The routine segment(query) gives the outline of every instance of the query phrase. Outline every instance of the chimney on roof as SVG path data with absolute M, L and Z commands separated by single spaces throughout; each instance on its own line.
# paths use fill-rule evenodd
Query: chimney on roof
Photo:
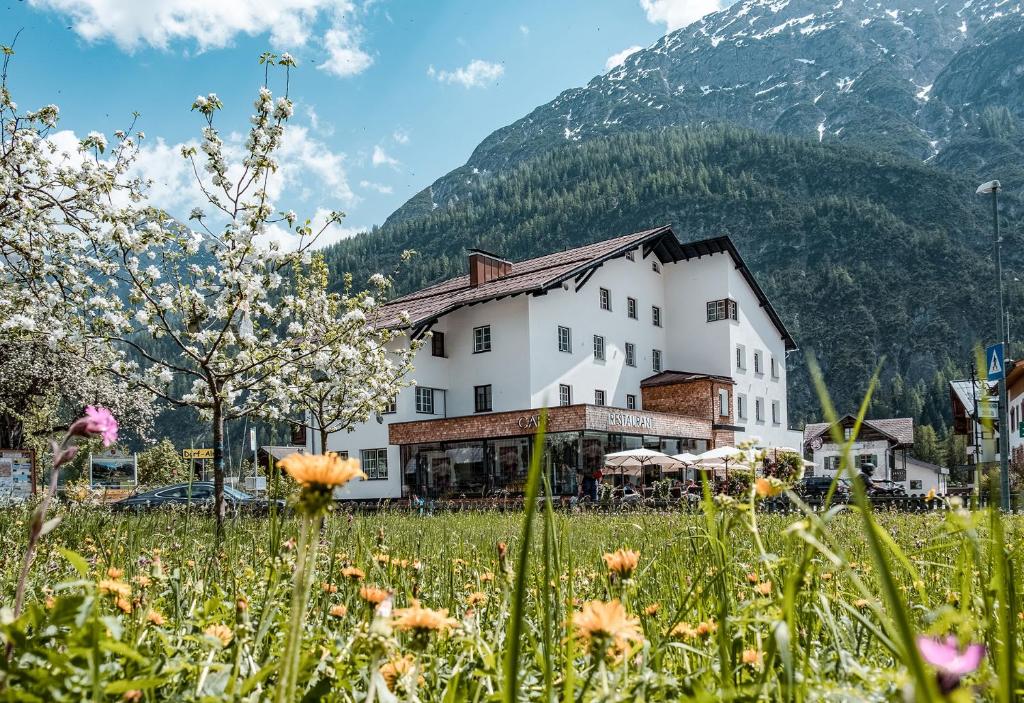
M 495 279 L 510 274 L 512 269 L 512 263 L 498 256 L 480 249 L 469 249 L 468 254 L 470 283 L 471 287 L 476 287 Z

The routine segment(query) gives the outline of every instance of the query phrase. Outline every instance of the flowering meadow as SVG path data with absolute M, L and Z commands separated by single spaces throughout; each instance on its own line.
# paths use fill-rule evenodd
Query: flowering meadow
M 725 699 L 940 700 L 941 665 L 959 666 L 969 642 L 985 645 L 974 669 L 953 677 L 952 695 L 962 700 L 1015 698 L 999 660 L 1009 652 L 1011 672 L 1017 669 L 1018 618 L 1011 579 L 999 573 L 1004 556 L 994 550 L 991 515 L 957 510 L 920 515 L 881 514 L 872 522 L 883 539 L 884 568 L 876 561 L 862 516 L 846 507 L 824 515 L 756 515 L 732 504 L 705 513 L 559 513 L 537 510 L 525 572 L 518 570 L 524 516 L 498 513 L 416 514 L 385 512 L 354 517 L 331 512 L 311 540 L 316 569 L 307 606 L 302 609 L 297 667 L 288 690 L 281 690 L 296 562 L 301 559 L 301 514 L 282 520 L 238 516 L 228 521 L 219 546 L 210 517 L 183 511 L 116 516 L 101 508 L 62 505 L 54 511 L 63 521 L 42 541 L 29 579 L 26 610 L 16 622 L 5 608 L 0 633 L 8 655 L 0 661 L 0 698 L 14 700 L 498 700 L 509 695 L 508 659 L 517 596 L 522 595 L 515 699 L 548 700 Z M 0 512 L 0 576 L 5 604 L 11 602 L 25 545 L 27 510 Z M 998 539 L 1016 560 L 1022 532 L 1020 518 L 1005 518 Z M 920 648 L 919 634 L 940 650 L 950 635 L 960 644 L 944 655 Z

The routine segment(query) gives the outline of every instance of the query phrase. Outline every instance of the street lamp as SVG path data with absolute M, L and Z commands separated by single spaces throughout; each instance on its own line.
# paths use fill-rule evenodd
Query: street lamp
M 1001 240 L 999 232 L 998 205 L 998 195 L 1001 185 L 997 179 L 979 185 L 976 193 L 980 195 L 992 194 L 992 204 L 994 235 L 994 255 L 997 271 L 997 284 L 999 303 L 999 338 L 1003 345 L 1004 359 L 1010 359 L 1007 332 L 1002 280 L 1001 249 Z M 998 419 L 999 425 L 1000 483 L 1001 503 L 1003 511 L 1009 511 L 1010 507 L 1008 458 L 1009 448 L 1008 396 L 1005 363 L 999 385 L 999 400 Z

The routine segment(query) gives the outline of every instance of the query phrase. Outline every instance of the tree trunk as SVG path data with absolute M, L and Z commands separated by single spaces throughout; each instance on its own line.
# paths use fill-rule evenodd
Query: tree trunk
M 320 454 L 327 454 L 327 443 L 329 434 L 328 430 L 322 426 L 318 429 L 320 437 Z
M 218 539 L 222 533 L 225 512 L 224 489 L 224 469 L 225 465 L 224 438 L 224 421 L 222 404 L 215 394 L 214 398 L 212 426 L 214 457 L 214 487 L 215 495 L 214 506 L 217 524 Z

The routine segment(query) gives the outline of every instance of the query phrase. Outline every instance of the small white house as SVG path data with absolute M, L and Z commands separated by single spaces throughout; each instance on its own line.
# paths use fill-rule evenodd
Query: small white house
M 913 457 L 914 429 L 912 418 L 889 418 L 864 421 L 851 448 L 855 471 L 867 463 L 875 467 L 872 476 L 875 480 L 886 480 L 902 486 L 909 495 L 923 495 L 934 489 L 938 495 L 946 492 L 948 470 Z M 826 423 L 814 423 L 806 426 L 804 433 L 804 445 L 815 465 L 806 472 L 810 475 L 835 476 L 841 463 L 842 447 L 834 438 L 831 424 Z M 842 440 L 850 440 L 856 420 L 855 416 L 847 415 L 835 424 Z

